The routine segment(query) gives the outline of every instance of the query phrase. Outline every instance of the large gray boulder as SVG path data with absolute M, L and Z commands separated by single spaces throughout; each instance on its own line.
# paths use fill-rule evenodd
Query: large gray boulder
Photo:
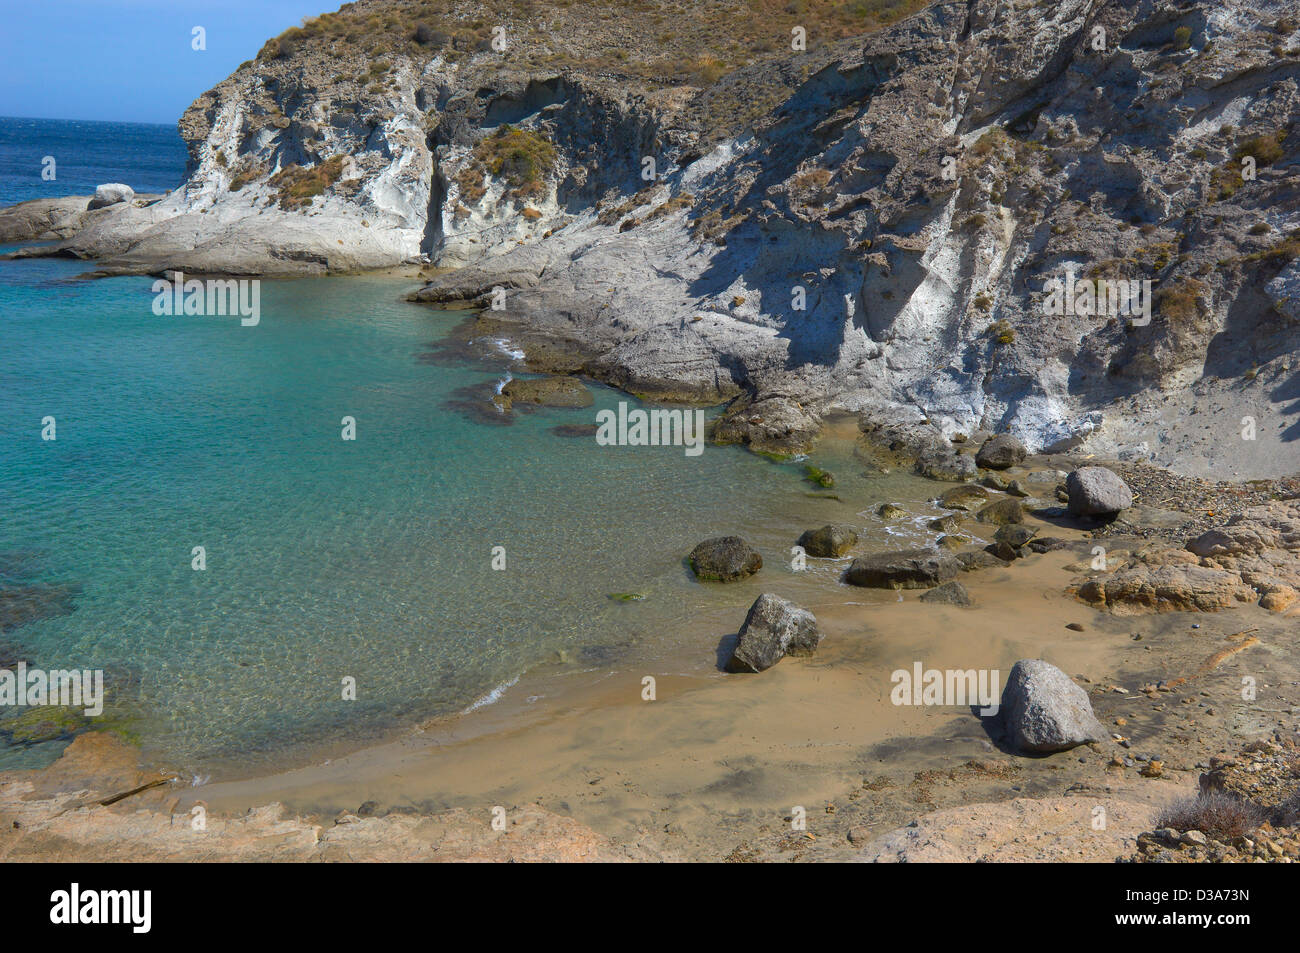
M 98 186 L 94 195 L 86 207 L 90 210 L 101 208 L 125 202 L 132 202 L 135 197 L 134 189 L 124 184 L 112 183 Z
M 922 548 L 873 554 L 856 558 L 845 573 L 845 581 L 853 585 L 870 588 L 931 588 L 953 579 L 962 571 L 962 562 L 949 553 L 938 553 Z
M 1070 473 L 1066 482 L 1068 497 L 1067 509 L 1072 515 L 1085 516 L 1111 516 L 1133 505 L 1132 492 L 1123 479 L 1105 467 L 1089 466 L 1077 469 Z
M 753 603 L 741 628 L 735 649 L 726 666 L 728 671 L 757 673 L 768 669 L 787 655 L 804 656 L 813 654 L 823 637 L 811 612 L 771 593 L 764 593 Z
M 1105 739 L 1106 733 L 1093 711 L 1086 693 L 1061 670 L 1040 659 L 1021 659 L 1013 667 L 1000 700 L 1003 723 L 1010 741 L 1017 750 L 1028 753 L 1050 753 Z
M 854 530 L 846 526 L 828 524 L 818 529 L 808 530 L 801 534 L 797 543 L 809 555 L 821 558 L 829 558 L 843 556 L 857 543 L 858 537 Z
M 962 454 L 950 447 L 941 445 L 933 445 L 921 450 L 914 466 L 915 472 L 929 479 L 952 482 L 962 482 L 974 479 L 977 473 L 977 467 L 968 455 Z
M 976 456 L 976 463 L 980 468 L 1003 470 L 1019 464 L 1026 458 L 1026 448 L 1019 440 L 1007 433 L 988 438 L 980 448 Z
M 752 575 L 762 567 L 762 556 L 738 536 L 725 536 L 707 539 L 696 546 L 689 555 L 690 564 L 696 576 L 701 579 L 724 582 L 730 582 Z

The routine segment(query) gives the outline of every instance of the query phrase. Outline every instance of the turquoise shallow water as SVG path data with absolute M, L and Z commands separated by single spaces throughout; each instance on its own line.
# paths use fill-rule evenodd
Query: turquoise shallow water
M 77 585 L 74 611 L 14 629 L 1 637 L 38 665 L 105 669 L 115 690 L 107 718 L 130 729 L 150 753 L 185 771 L 247 769 L 344 738 L 360 743 L 415 720 L 462 710 L 539 662 L 597 666 L 669 652 L 681 627 L 703 603 L 747 606 L 750 588 L 703 587 L 689 579 L 681 559 L 700 538 L 741 528 L 779 554 L 806 519 L 789 501 L 815 507 L 795 465 L 777 466 L 738 449 L 713 447 L 690 459 L 677 448 L 606 447 L 551 432 L 559 423 L 586 423 L 627 396 L 597 386 L 596 408 L 518 414 L 512 426 L 489 426 L 447 406 L 465 386 L 490 384 L 508 365 L 426 357 L 461 317 L 402 302 L 408 284 L 395 279 L 339 278 L 261 283 L 261 324 L 246 328 L 230 317 L 157 317 L 151 311 L 150 278 L 73 281 L 83 263 L 38 260 L 0 264 L 0 500 L 0 566 L 20 567 L 9 582 Z M 50 759 L 58 744 L 0 753 L 0 764 Z M 339 439 L 345 414 L 357 420 L 356 442 Z M 57 419 L 57 441 L 39 439 L 45 416 Z M 608 592 L 646 593 L 646 601 L 620 605 Z M 342 701 L 341 678 L 356 678 L 357 701 Z M 491 569 L 492 546 L 506 547 L 506 571 Z M 191 549 L 206 547 L 207 570 L 191 569 Z
M 401 301 L 408 284 L 394 279 L 342 278 L 261 283 L 261 324 L 242 328 L 237 318 L 154 316 L 149 278 L 76 281 L 88 264 L 61 260 L 0 261 L 0 594 L 52 585 L 41 619 L 18 626 L 0 603 L 0 668 L 20 657 L 45 668 L 104 668 L 111 693 L 103 721 L 137 739 L 149 757 L 182 771 L 216 777 L 254 773 L 386 737 L 406 726 L 499 697 L 492 691 L 542 664 L 548 670 L 712 671 L 719 637 L 735 630 L 757 593 L 770 588 L 806 604 L 863 597 L 837 583 L 842 563 L 816 560 L 796 575 L 783 562 L 800 530 L 832 520 L 852 523 L 880 545 L 907 545 L 925 536 L 923 506 L 912 523 L 884 526 L 871 514 L 880 499 L 922 499 L 932 489 L 916 480 L 865 474 L 843 443 L 819 449 L 814 462 L 836 472 L 838 501 L 812 491 L 796 463 L 775 465 L 739 449 L 710 447 L 690 459 L 676 448 L 606 447 L 551 432 L 558 423 L 593 423 L 596 411 L 631 398 L 596 386 L 594 409 L 537 411 L 500 427 L 483 399 L 513 362 L 432 353 L 461 318 Z M 90 191 L 100 182 L 123 181 L 140 190 L 166 190 L 182 178 L 184 151 L 173 127 L 0 119 L 0 202 Z M 692 581 L 682 557 L 704 537 L 740 532 L 763 553 L 767 565 L 755 578 L 728 587 Z M 0 768 L 41 765 L 58 756 L 66 738 L 0 750 Z M 340 440 L 340 418 L 356 417 L 358 440 Z M 58 179 L 41 179 L 41 158 L 58 157 Z M 57 441 L 39 439 L 45 416 L 57 418 Z M 493 546 L 506 547 L 506 571 L 491 570 Z M 342 678 L 356 678 L 357 701 L 342 701 Z M 207 570 L 190 568 L 194 546 L 206 547 Z M 634 591 L 646 598 L 621 604 L 607 594 Z

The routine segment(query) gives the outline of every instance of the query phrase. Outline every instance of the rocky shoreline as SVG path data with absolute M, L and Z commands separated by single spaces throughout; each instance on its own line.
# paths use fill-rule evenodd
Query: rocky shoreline
M 972 481 L 943 491 L 957 520 L 933 532 L 953 537 L 990 507 L 1005 518 L 987 552 L 974 545 L 925 552 L 956 564 L 936 572 L 895 551 L 854 558 L 886 557 L 871 584 L 897 591 L 898 585 L 920 585 L 927 596 L 959 588 L 966 600 L 943 599 L 925 612 L 1006 612 L 983 607 L 994 593 L 1017 589 L 1025 572 L 1062 592 L 1069 577 L 1047 575 L 1045 559 L 1075 576 L 1076 607 L 1096 621 L 1065 627 L 1115 638 L 1128 627 L 1138 667 L 1119 679 L 1073 676 L 1043 661 L 1020 661 L 1017 671 L 1037 667 L 1038 688 L 1013 672 L 993 720 L 965 714 L 930 737 L 882 743 L 878 756 L 826 762 L 832 777 L 861 770 L 860 788 L 842 786 L 818 817 L 813 841 L 784 825 L 745 823 L 691 833 L 683 843 L 671 831 L 626 836 L 585 826 L 580 811 L 556 813 L 551 799 L 515 803 L 505 837 L 462 808 L 430 812 L 363 803 L 334 815 L 305 814 L 260 799 L 249 813 L 215 810 L 206 859 L 411 859 L 412 853 L 434 860 L 937 860 L 1292 859 L 1293 834 L 1281 821 L 1243 841 L 1171 837 L 1156 821 L 1176 800 L 1192 795 L 1187 783 L 1198 766 L 1213 774 L 1248 738 L 1286 747 L 1286 718 L 1271 724 L 1268 710 L 1300 710 L 1292 664 L 1273 672 L 1278 650 L 1292 656 L 1295 606 L 1255 605 L 1262 593 L 1235 591 L 1219 606 L 1167 594 L 1168 607 L 1138 600 L 1138 616 L 1087 608 L 1084 586 L 1122 577 L 1134 567 L 1116 551 L 1100 571 L 1087 561 L 1092 541 L 1116 538 L 1140 548 L 1141 538 L 1112 536 L 1115 522 L 1074 515 L 1050 497 L 1070 484 L 1047 460 L 1012 451 L 1017 463 L 976 474 L 989 484 L 1025 487 L 1050 498 L 1021 497 Z M 184 792 L 101 732 L 78 735 L 64 758 L 47 770 L 0 775 L 0 856 L 114 859 L 195 856 L 185 832 L 189 808 L 204 791 Z M 826 671 L 822 655 L 843 651 L 844 630 L 772 593 L 752 606 L 724 664 L 744 694 L 759 693 L 763 681 L 802 670 Z M 1262 558 L 1276 572 L 1294 572 L 1300 517 L 1287 500 L 1244 509 L 1207 534 L 1215 549 L 1206 557 L 1241 581 Z M 753 551 L 739 539 L 705 541 L 690 561 L 702 575 L 741 577 L 766 573 Z M 799 540 L 811 559 L 848 559 L 858 545 L 844 527 L 812 529 Z M 1246 664 L 1276 695 L 1268 705 L 1234 703 L 1233 677 Z M 1280 790 L 1295 765 L 1272 748 L 1259 748 L 1269 758 L 1268 791 Z M 1192 635 L 1205 661 L 1188 666 L 1187 624 L 1195 618 Z M 1098 807 L 1112 823 L 1103 833 L 1089 826 Z M 1035 547 L 1047 531 L 1063 534 L 1057 544 Z M 900 761 L 897 745 L 911 745 L 915 752 Z M 1141 659 L 1154 646 L 1165 662 Z M 1260 674 L 1260 649 L 1274 657 Z
M 582 5 L 503 15 L 520 53 L 507 58 L 473 33 L 477 5 L 453 1 L 438 24 L 399 23 L 386 51 L 362 45 L 387 0 L 365 0 L 281 36 L 188 109 L 180 125 L 190 156 L 184 184 L 165 196 L 137 196 L 124 186 L 0 210 L 0 243 L 26 243 L 4 259 L 62 256 L 95 262 L 94 275 L 169 274 L 283 277 L 401 267 L 421 270 L 414 302 L 469 309 L 455 345 L 508 338 L 524 370 L 548 376 L 465 397 L 465 407 L 500 424 L 536 405 L 586 406 L 585 377 L 652 401 L 722 407 L 709 438 L 784 460 L 808 453 L 838 414 L 858 419 L 857 461 L 876 474 L 905 470 L 944 483 L 932 546 L 864 553 L 852 525 L 811 525 L 789 543 L 811 559 L 847 559 L 841 578 L 880 616 L 914 610 L 1008 628 L 989 608 L 1030 577 L 1069 653 L 1095 637 L 1112 655 L 1088 676 L 1018 652 L 996 721 L 971 713 L 817 763 L 821 842 L 770 813 L 779 796 L 761 782 L 796 762 L 789 750 L 747 749 L 743 767 L 695 787 L 697 799 L 753 796 L 725 825 L 666 796 L 642 794 L 638 832 L 602 833 L 524 798 L 501 833 L 464 809 L 376 809 L 368 800 L 328 818 L 260 803 L 250 814 L 218 813 L 205 859 L 686 859 L 771 860 L 1293 860 L 1294 820 L 1285 812 L 1223 834 L 1156 823 L 1199 766 L 1243 797 L 1256 790 L 1214 760 L 1251 739 L 1243 772 L 1281 783 L 1295 776 L 1286 720 L 1296 712 L 1293 620 L 1300 609 L 1300 462 L 1295 453 L 1300 283 L 1298 26 L 1271 5 L 1195 0 L 1174 10 L 1100 0 L 1034 5 L 939 2 L 861 35 L 839 25 L 805 57 L 760 42 L 736 62 L 699 63 L 684 75 L 641 58 L 658 41 L 648 23 L 617 28 L 585 21 Z M 32 731 L 77 734 L 62 760 L 43 772 L 0 775 L 0 857 L 194 858 L 194 842 L 181 832 L 195 799 L 98 734 L 42 721 Z M 855 624 L 767 591 L 753 602 L 721 664 L 756 698 L 819 672 L 851 694 L 867 650 L 845 638 Z M 743 536 L 709 537 L 682 559 L 704 586 L 773 575 Z M 1148 283 L 1145 314 L 1050 307 L 1050 281 Z M 0 593 L 4 633 L 46 613 L 74 611 L 76 593 L 5 584 Z M 556 805 L 580 804 L 576 770 L 553 781 Z M 1268 684 L 1269 705 L 1239 695 L 1242 677 Z M 877 501 L 882 522 L 907 516 L 902 502 Z M 815 473 L 809 486 L 833 489 L 833 474 Z M 910 743 L 908 769 L 889 764 Z M 1098 806 L 1113 827 L 1090 825 Z

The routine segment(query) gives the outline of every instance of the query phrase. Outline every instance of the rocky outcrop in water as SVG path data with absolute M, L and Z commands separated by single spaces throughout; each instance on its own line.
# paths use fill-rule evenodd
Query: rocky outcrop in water
M 829 524 L 820 528 L 807 530 L 799 538 L 797 544 L 803 548 L 809 556 L 821 558 L 836 558 L 845 555 L 857 544 L 858 534 L 850 527 Z
M 707 539 L 696 546 L 688 556 L 688 561 L 696 577 L 703 580 L 723 582 L 732 582 L 756 573 L 763 565 L 762 556 L 740 537 L 726 536 Z
M 962 563 L 954 555 L 921 549 L 910 549 L 869 555 L 855 558 L 843 578 L 851 585 L 869 588 L 901 589 L 930 588 L 954 579 L 962 569 Z

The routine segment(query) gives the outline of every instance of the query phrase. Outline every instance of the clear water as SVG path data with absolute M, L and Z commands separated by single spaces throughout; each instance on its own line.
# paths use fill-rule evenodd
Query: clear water
M 837 472 L 839 501 L 822 498 L 795 463 L 777 465 L 736 448 L 709 447 L 695 458 L 677 448 L 599 447 L 593 439 L 558 436 L 556 424 L 593 422 L 595 411 L 631 398 L 596 386 L 596 408 L 519 413 L 510 427 L 458 409 L 469 386 L 477 402 L 512 365 L 505 355 L 486 362 L 459 355 L 428 357 L 463 316 L 403 302 L 410 283 L 388 277 L 262 281 L 260 325 L 244 328 L 235 317 L 155 317 L 148 278 L 77 281 L 86 263 L 45 259 L 0 263 L 0 587 L 43 583 L 76 586 L 75 609 L 0 633 L 0 643 L 41 667 L 104 669 L 112 692 L 103 722 L 131 734 L 152 758 L 197 775 L 230 776 L 380 737 L 418 721 L 464 710 L 539 664 L 607 668 L 687 657 L 708 671 L 720 636 L 735 630 L 757 593 L 770 588 L 800 599 L 845 598 L 837 563 L 815 561 L 797 576 L 783 563 L 801 529 L 838 519 L 878 534 L 881 545 L 905 545 L 925 534 L 917 523 L 883 527 L 870 513 L 881 499 L 925 498 L 918 481 L 868 476 L 844 446 L 826 448 L 814 461 Z M 769 564 L 756 578 L 731 587 L 692 581 L 683 558 L 701 538 L 738 531 L 758 547 Z M 66 742 L 0 749 L 0 768 L 49 762 Z M 342 417 L 356 418 L 357 440 L 341 440 Z M 41 440 L 41 421 L 56 418 L 57 440 Z M 206 548 L 206 571 L 190 567 L 195 545 Z M 506 547 L 506 570 L 492 569 L 494 546 Z M 357 701 L 343 701 L 343 678 L 355 678 Z M 623 591 L 645 595 L 624 604 L 608 597 Z

